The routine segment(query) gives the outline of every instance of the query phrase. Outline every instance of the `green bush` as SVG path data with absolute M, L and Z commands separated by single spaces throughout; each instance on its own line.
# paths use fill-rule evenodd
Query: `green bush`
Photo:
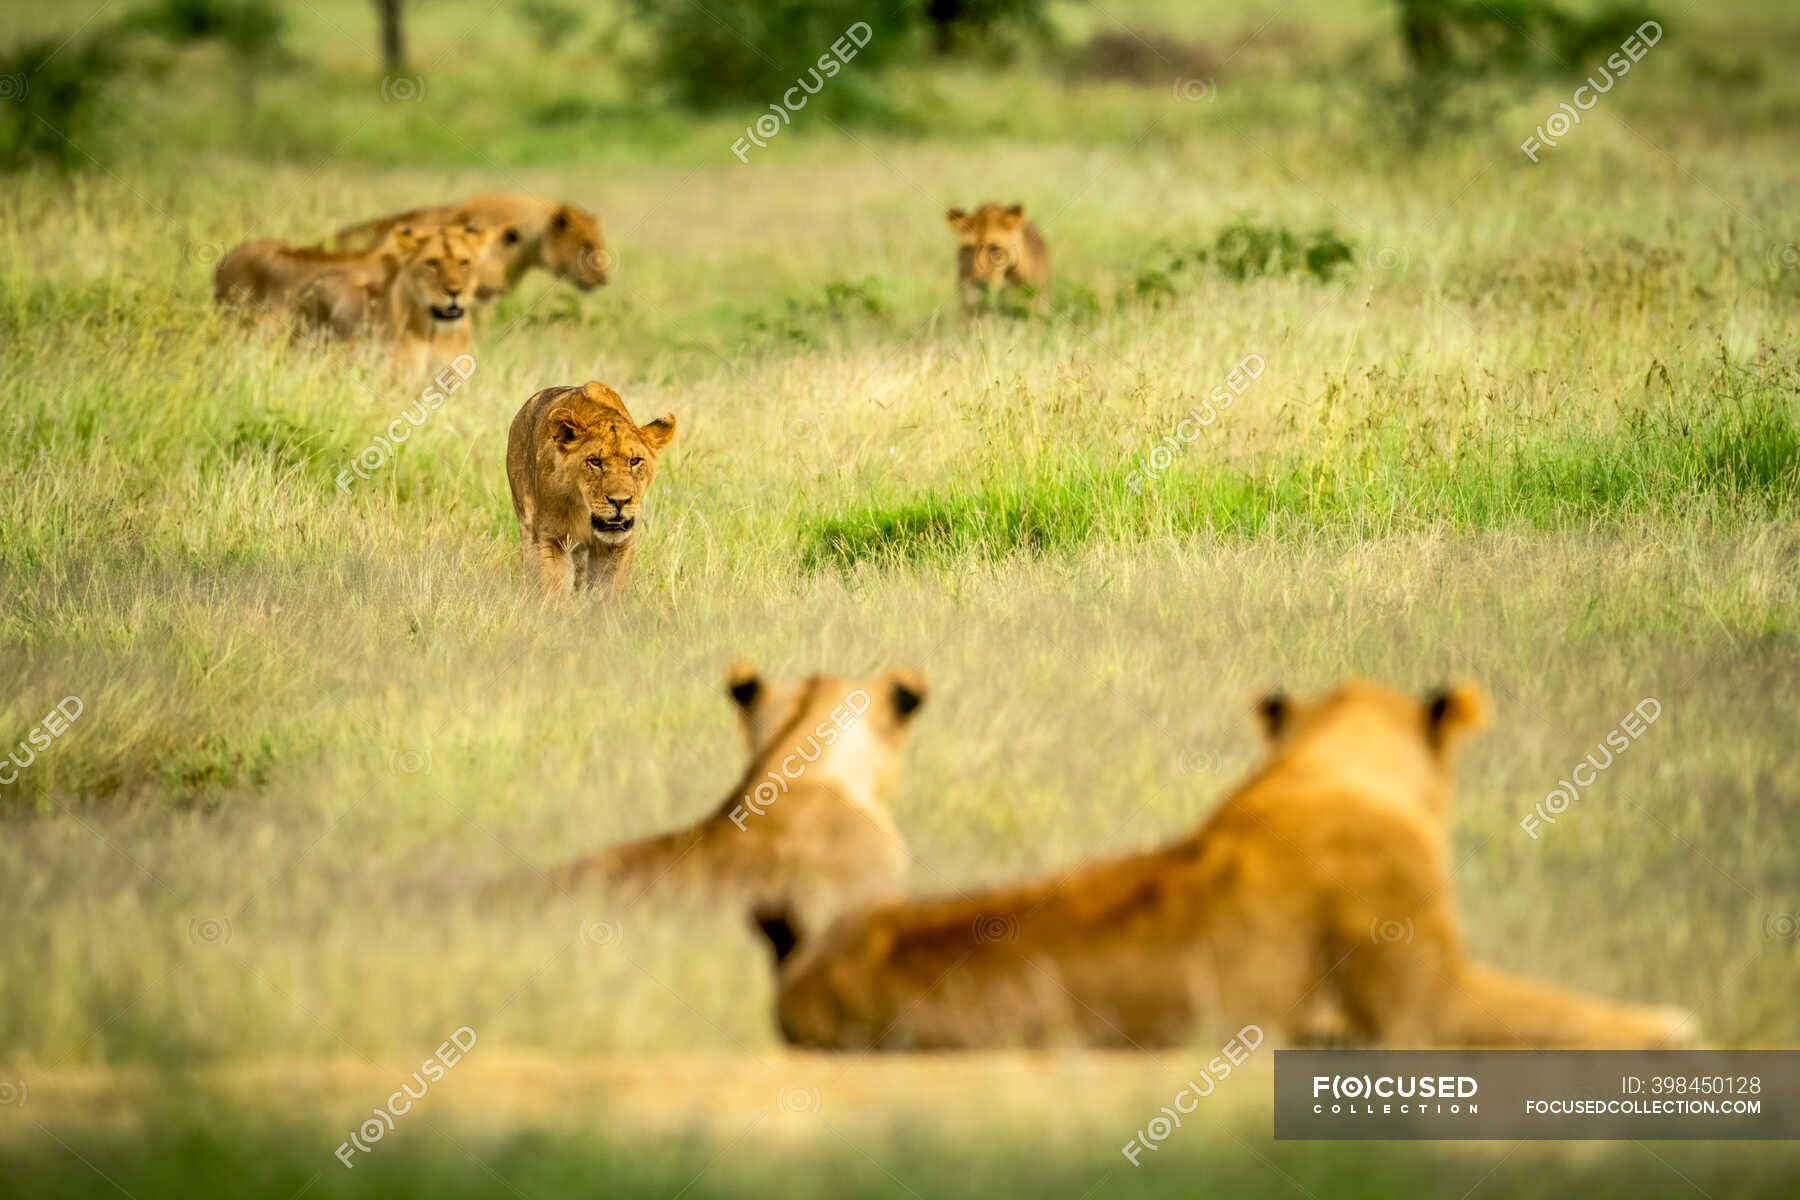
M 870 77 L 873 69 L 900 56 L 908 47 L 913 33 L 906 10 L 854 0 L 707 0 L 706 5 L 636 0 L 635 12 L 651 35 L 652 49 L 640 68 L 650 81 L 669 88 L 680 102 L 699 109 L 715 109 L 743 102 L 770 105 L 802 78 L 819 93 L 808 100 L 838 112 L 877 103 Z M 860 23 L 869 29 L 860 49 L 845 41 L 846 31 Z M 842 61 L 831 52 L 835 43 L 852 51 Z

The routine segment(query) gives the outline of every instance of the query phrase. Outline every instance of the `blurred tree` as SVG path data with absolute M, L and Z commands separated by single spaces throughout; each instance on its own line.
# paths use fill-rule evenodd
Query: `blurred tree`
M 253 103 L 253 84 L 259 73 L 290 62 L 284 46 L 286 21 L 270 0 L 151 0 L 109 24 L 90 28 L 64 39 L 33 40 L 0 53 L 0 95 L 21 103 L 0 105 L 0 170 L 19 170 L 37 161 L 66 169 L 87 164 L 98 147 L 105 87 L 128 69 L 156 77 L 179 64 L 170 52 L 205 43 L 223 44 L 239 68 L 238 79 L 244 95 L 239 114 L 247 114 Z
M 826 103 L 841 113 L 860 104 L 878 104 L 866 69 L 901 55 L 909 40 L 909 19 L 903 10 L 861 0 L 705 0 L 704 4 L 673 0 L 634 0 L 633 11 L 653 37 L 648 56 L 641 66 L 650 77 L 672 88 L 680 101 L 696 108 L 716 108 L 743 102 L 761 105 L 772 103 L 804 76 L 816 91 L 829 79 Z M 847 42 L 847 31 L 858 25 L 869 32 Z M 837 57 L 833 46 L 844 46 L 850 57 Z M 830 58 L 829 68 L 818 65 Z
M 1577 72 L 1593 57 L 1610 52 L 1653 15 L 1648 9 L 1617 2 L 1591 13 L 1575 13 L 1550 0 L 1396 0 L 1396 27 L 1408 68 L 1407 79 L 1396 85 L 1381 83 L 1377 89 L 1399 121 L 1409 144 L 1420 145 L 1441 133 L 1474 123 L 1468 103 L 1458 104 L 1459 94 L 1472 80 L 1497 76 L 1540 78 Z
M 384 68 L 390 72 L 403 70 L 406 63 L 403 26 L 402 0 L 374 0 L 380 23 L 382 57 Z
M 976 45 L 989 44 L 997 37 L 1009 34 L 1021 34 L 1040 40 L 1048 39 L 1050 26 L 1046 16 L 1047 0 L 925 0 L 924 13 L 933 30 L 933 45 L 937 53 L 946 54 Z
M 85 165 L 90 160 L 83 146 L 92 144 L 104 84 L 119 64 L 111 46 L 95 38 L 60 45 L 60 39 L 31 40 L 0 53 L 0 92 L 8 102 L 0 104 L 0 170 L 16 171 L 40 162 L 65 170 Z

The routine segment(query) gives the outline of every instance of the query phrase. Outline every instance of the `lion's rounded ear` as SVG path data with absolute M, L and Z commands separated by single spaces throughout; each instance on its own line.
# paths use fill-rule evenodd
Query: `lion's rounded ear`
M 763 688 L 761 679 L 754 667 L 748 661 L 739 659 L 733 662 L 727 671 L 727 692 L 735 703 L 746 711 L 754 705 Z
M 954 228 L 960 228 L 965 220 L 967 215 L 964 210 L 958 207 L 951 207 L 946 210 L 946 221 Z
M 393 231 L 393 242 L 396 249 L 403 255 L 409 255 L 416 251 L 423 245 L 425 238 L 414 226 L 409 224 L 400 226 Z
M 588 427 L 570 408 L 562 407 L 551 411 L 546 419 L 546 430 L 553 441 L 559 446 L 565 449 L 583 438 L 589 431 Z
M 1256 705 L 1256 713 L 1266 738 L 1273 741 L 1279 738 L 1287 726 L 1292 714 L 1292 703 L 1285 693 L 1276 690 L 1264 696 Z
M 896 713 L 902 721 L 910 720 L 924 704 L 929 692 L 922 674 L 914 668 L 903 668 L 893 672 L 890 677 L 890 695 Z
M 1443 745 L 1452 737 L 1478 731 L 1488 724 L 1488 704 L 1480 686 L 1468 681 L 1459 681 L 1428 694 L 1423 704 L 1428 735 L 1434 745 Z
M 1002 216 L 1002 224 L 1009 229 L 1016 228 L 1022 223 L 1024 214 L 1024 206 L 1020 204 L 1013 204 L 1004 210 Z
M 640 436 L 651 449 L 660 451 L 675 439 L 677 426 L 675 416 L 671 413 L 658 418 L 638 428 Z
M 566 230 L 571 224 L 567 208 L 559 208 L 552 217 L 551 226 L 558 232 Z

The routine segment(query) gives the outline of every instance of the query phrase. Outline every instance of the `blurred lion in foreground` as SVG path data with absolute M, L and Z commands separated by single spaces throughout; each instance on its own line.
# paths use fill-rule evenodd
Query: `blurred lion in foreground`
M 800 1045 L 837 1049 L 918 1049 L 1078 1043 L 1111 1047 L 1167 1047 L 1255 1023 L 1292 1042 L 1315 1032 L 1320 1009 L 1335 1012 L 1354 1043 L 1399 1046 L 1670 1048 L 1691 1042 L 1697 1021 L 1683 1009 L 1622 1006 L 1471 962 L 1458 927 L 1446 834 L 1456 746 L 1485 720 L 1481 694 L 1466 684 L 1421 700 L 1354 680 L 1305 705 L 1274 695 L 1261 704 L 1270 758 L 1197 832 L 1163 849 L 1084 867 L 1055 878 L 951 899 L 894 904 L 849 917 L 810 940 L 788 912 L 766 909 L 757 917 L 780 962 L 778 1017 L 785 1038 Z
M 898 780 L 901 751 L 928 692 L 918 671 L 906 667 L 862 676 L 813 675 L 773 682 L 740 661 L 729 670 L 726 689 L 738 711 L 750 762 L 743 775 L 721 803 L 697 821 L 673 831 L 614 846 L 551 870 L 546 882 L 559 891 L 601 888 L 630 905 L 644 898 L 709 906 L 778 906 L 813 922 L 905 895 L 910 858 L 886 803 Z

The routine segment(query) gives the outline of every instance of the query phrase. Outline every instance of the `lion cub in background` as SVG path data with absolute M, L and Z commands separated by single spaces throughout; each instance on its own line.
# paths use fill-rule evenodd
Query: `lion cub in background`
M 524 569 L 547 594 L 572 595 L 598 586 L 622 593 L 636 554 L 638 520 L 644 497 L 654 479 L 660 452 L 675 438 L 676 422 L 672 413 L 640 426 L 633 421 L 620 396 L 606 385 L 592 381 L 583 386 L 555 386 L 538 391 L 518 412 L 509 430 L 507 472 L 519 528 Z
M 947 209 L 946 218 L 958 240 L 958 287 L 965 313 L 978 311 L 993 293 L 1023 288 L 1030 293 L 1034 310 L 1043 311 L 1049 279 L 1049 262 L 1046 242 L 1037 227 L 1025 218 L 1022 204 L 1003 207 L 990 201 L 971 213 L 955 207 Z

